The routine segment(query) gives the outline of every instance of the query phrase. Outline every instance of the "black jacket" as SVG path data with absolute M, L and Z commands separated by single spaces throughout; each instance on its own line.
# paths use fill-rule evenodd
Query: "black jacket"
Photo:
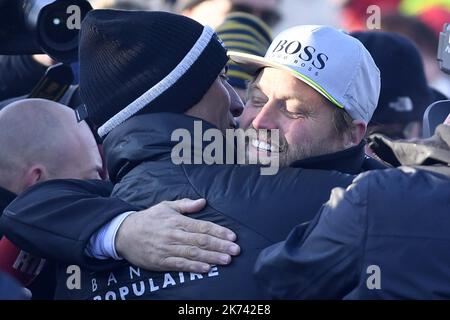
M 84 252 L 91 236 L 102 226 L 121 213 L 134 210 L 136 207 L 116 198 L 108 198 L 112 190 L 112 183 L 97 181 L 63 180 L 53 180 L 44 182 L 30 188 L 19 196 L 7 209 L 4 216 L 0 220 L 0 233 L 5 232 L 11 240 L 25 250 L 48 259 L 52 259 L 93 269 L 100 270 L 109 269 L 118 263 L 112 260 L 99 262 L 86 256 Z M 335 170 L 346 173 L 352 173 L 364 171 L 370 169 L 381 169 L 386 167 L 364 155 L 364 143 L 360 145 L 334 154 L 298 161 L 297 166 L 306 168 Z M 91 218 L 95 215 L 95 219 Z
M 9 299 L 13 300 L 24 299 L 25 297 L 24 293 L 18 283 L 9 276 L 4 273 L 0 271 L 0 300 L 5 300 Z M 15 198 L 15 194 L 14 194 L 7 190 L 0 187 L 0 216 L 6 206 Z M 4 236 L 0 231 L 0 239 Z
M 0 225 L 16 242 L 21 243 L 23 248 L 48 258 L 56 258 L 60 261 L 78 265 L 97 270 L 108 270 L 117 265 L 116 261 L 101 262 L 88 258 L 83 254 L 90 237 L 103 225 L 109 221 L 119 213 L 137 209 L 113 197 L 109 202 L 105 197 L 110 194 L 110 186 L 100 182 L 69 181 L 57 180 L 44 183 L 30 189 L 19 197 L 8 209 L 5 215 L 0 221 Z M 363 171 L 368 168 L 385 168 L 376 162 L 364 156 L 364 144 L 326 157 L 317 157 L 317 162 L 309 160 L 298 163 L 307 167 L 330 169 L 336 168 L 342 171 L 351 173 Z M 142 150 L 138 148 L 124 157 L 125 153 L 117 157 L 120 161 L 110 168 L 113 178 L 120 179 L 120 173 L 128 172 L 127 168 L 134 168 L 139 162 L 139 158 Z M 250 188 L 249 182 L 245 183 L 247 171 L 254 173 L 254 169 L 241 167 L 233 171 L 241 173 L 234 175 L 235 184 L 239 184 L 237 189 L 244 187 Z M 166 200 L 170 193 L 163 193 L 167 190 L 163 188 L 157 192 L 146 190 L 152 193 L 149 203 L 155 201 L 160 198 Z M 264 198 L 251 207 L 250 212 L 255 211 L 260 207 L 266 207 L 269 202 Z M 156 146 L 152 144 L 153 156 L 158 157 L 160 153 L 167 153 L 168 147 L 163 145 L 162 151 Z M 128 139 L 127 151 L 134 150 L 133 139 Z M 215 174 L 209 174 L 201 177 L 206 180 L 200 183 L 204 185 Z M 268 232 L 272 232 L 270 224 L 263 224 L 260 218 L 257 223 L 267 227 Z M 308 191 L 312 192 L 317 184 L 313 180 Z M 273 212 L 279 211 L 278 206 L 269 206 Z M 222 206 L 234 208 L 228 204 L 222 199 Z M 183 197 L 184 193 L 170 196 L 176 198 Z M 314 193 L 312 199 L 323 196 Z M 211 172 L 220 170 L 217 165 Z M 330 182 L 329 187 L 340 183 Z M 158 125 L 160 122 L 156 120 L 151 122 Z M 305 195 L 306 205 L 310 201 Z M 240 201 L 239 197 L 230 203 Z M 74 211 L 78 219 L 73 219 Z M 244 180 L 244 184 L 236 183 Z M 91 219 L 94 214 L 96 219 Z M 144 153 L 144 157 L 149 155 Z
M 329 195 L 331 189 L 337 186 L 346 187 L 354 176 L 332 171 L 313 170 L 289 168 L 281 169 L 275 176 L 262 176 L 258 166 L 214 165 L 174 165 L 171 159 L 171 150 L 179 141 L 171 142 L 171 133 L 178 128 L 186 128 L 193 135 L 193 125 L 198 119 L 182 115 L 168 114 L 153 114 L 134 117 L 110 133 L 104 143 L 110 177 L 115 183 L 113 195 L 143 209 L 162 201 L 186 198 L 207 198 L 207 208 L 192 217 L 214 222 L 234 230 L 243 253 L 228 267 L 216 267 L 207 275 L 172 272 L 150 272 L 126 265 L 104 272 L 88 274 L 82 280 L 82 286 L 88 290 L 68 291 L 65 287 L 66 275 L 62 275 L 59 298 L 128 299 L 266 299 L 250 275 L 255 261 L 261 249 L 284 238 L 293 226 L 311 220 Z M 203 122 L 203 129 L 212 128 L 209 124 Z
M 30 284 L 29 283 L 28 288 L 32 293 L 32 299 L 37 299 L 41 300 L 46 299 L 52 299 L 54 295 L 55 285 L 56 287 L 55 270 L 55 264 L 53 263 L 46 262 L 46 264 L 35 280 Z M 15 194 L 5 189 L 0 187 L 0 217 L 5 208 L 16 198 Z M 0 297 L 2 293 L 1 291 L 7 289 L 1 289 L 8 283 L 6 279 L 4 282 L 0 281 L 0 288 Z M 0 231 L 0 239 L 3 239 L 3 235 Z M 37 258 L 33 258 L 36 262 L 39 258 L 35 257 Z M 14 268 L 11 264 L 10 269 Z M 32 261 L 32 258 L 29 258 L 29 261 Z M 0 260 L 2 256 L 0 252 Z M 6 298 L 6 292 L 4 292 L 5 296 Z
M 286 240 L 264 250 L 256 263 L 256 276 L 264 290 L 273 298 L 284 299 L 450 299 L 450 293 L 450 188 L 450 127 L 441 126 L 434 138 L 427 141 L 403 142 L 393 142 L 378 136 L 373 141 L 379 155 L 395 164 L 408 165 L 397 169 L 369 172 L 358 176 L 348 189 L 334 189 L 331 198 L 308 228 L 301 226 L 296 227 Z
M 0 216 L 1 218 L 4 209 L 15 199 L 16 195 L 13 193 L 5 189 L 0 187 Z M 0 229 L 0 239 L 1 239 L 3 235 Z
M 112 184 L 101 180 L 91 181 L 69 180 L 51 180 L 33 186 L 16 198 L 5 210 L 0 220 L 0 230 L 15 244 L 24 250 L 47 259 L 65 263 L 87 266 L 92 269 L 103 269 L 116 265 L 116 261 L 101 261 L 90 258 L 84 253 L 89 241 L 90 237 L 106 223 L 121 213 L 135 210 L 138 208 L 118 199 L 110 196 L 112 189 Z

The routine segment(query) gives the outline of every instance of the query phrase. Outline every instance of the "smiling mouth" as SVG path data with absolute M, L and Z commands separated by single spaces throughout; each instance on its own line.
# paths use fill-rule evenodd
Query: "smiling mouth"
M 279 152 L 279 148 L 264 141 L 261 141 L 256 139 L 252 139 L 251 144 L 251 145 L 259 151 L 272 152 Z

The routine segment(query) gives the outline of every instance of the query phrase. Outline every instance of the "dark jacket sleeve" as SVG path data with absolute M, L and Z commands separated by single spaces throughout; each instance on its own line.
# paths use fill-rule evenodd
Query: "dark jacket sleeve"
M 271 297 L 279 299 L 341 299 L 358 283 L 360 266 L 363 252 L 366 232 L 367 218 L 366 207 L 367 179 L 359 182 L 357 178 L 354 183 L 345 190 L 341 188 L 333 190 L 330 199 L 322 208 L 318 216 L 312 221 L 307 230 L 302 225 L 298 226 L 291 232 L 286 241 L 274 245 L 262 251 L 256 263 L 255 270 L 258 281 L 262 287 Z
M 5 210 L 0 220 L 0 230 L 16 245 L 22 249 L 45 258 L 70 264 L 75 264 L 93 269 L 101 269 L 109 267 L 117 262 L 111 260 L 103 261 L 89 258 L 84 252 L 92 235 L 113 218 L 122 213 L 136 210 L 136 208 L 117 198 L 109 197 L 112 190 L 112 184 L 102 181 L 52 180 L 34 186 L 13 201 Z

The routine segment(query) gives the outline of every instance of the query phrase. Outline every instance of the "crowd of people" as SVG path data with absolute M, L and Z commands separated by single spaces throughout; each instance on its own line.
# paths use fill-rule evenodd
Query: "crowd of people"
M 437 38 L 431 27 L 418 18 L 402 16 L 391 7 L 384 30 L 363 30 L 361 23 L 347 27 L 350 33 L 331 26 L 298 24 L 274 35 L 271 28 L 282 18 L 276 8 L 280 1 L 224 0 L 182 1 L 158 1 L 158 10 L 145 1 L 98 1 L 82 22 L 79 38 L 79 60 L 71 66 L 76 79 L 70 91 L 57 102 L 28 96 L 48 66 L 57 62 L 47 56 L 0 56 L 0 226 L 0 299 L 148 300 L 271 299 L 450 299 L 450 241 L 447 234 L 450 224 L 450 112 L 431 138 L 422 139 L 423 114 L 433 102 L 447 100 L 445 89 L 450 90 L 446 74 L 435 74 L 432 82 L 424 50 L 398 26 L 414 21 Z M 181 129 L 195 137 L 200 122 L 204 141 L 189 143 L 187 153 L 199 161 L 173 161 L 178 144 L 173 133 Z M 215 132 L 226 137 L 231 132 L 249 132 L 243 145 L 235 141 L 210 149 Z M 261 170 L 274 156 L 279 167 L 275 175 L 263 175 Z M 234 164 L 200 158 L 221 153 Z M 348 15 L 356 3 L 347 0 L 343 12 Z M 244 154 L 245 164 L 236 160 L 236 152 Z

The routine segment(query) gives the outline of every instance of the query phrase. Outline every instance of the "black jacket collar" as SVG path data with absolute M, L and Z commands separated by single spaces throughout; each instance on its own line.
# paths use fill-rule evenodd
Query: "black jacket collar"
M 365 154 L 365 143 L 363 140 L 359 145 L 337 152 L 330 154 L 312 157 L 294 162 L 291 166 L 304 168 L 311 169 L 334 170 L 350 174 L 356 174 L 361 173 L 364 162 L 367 158 Z
M 0 216 L 2 215 L 3 211 L 16 197 L 17 196 L 13 193 L 5 189 L 0 187 Z

